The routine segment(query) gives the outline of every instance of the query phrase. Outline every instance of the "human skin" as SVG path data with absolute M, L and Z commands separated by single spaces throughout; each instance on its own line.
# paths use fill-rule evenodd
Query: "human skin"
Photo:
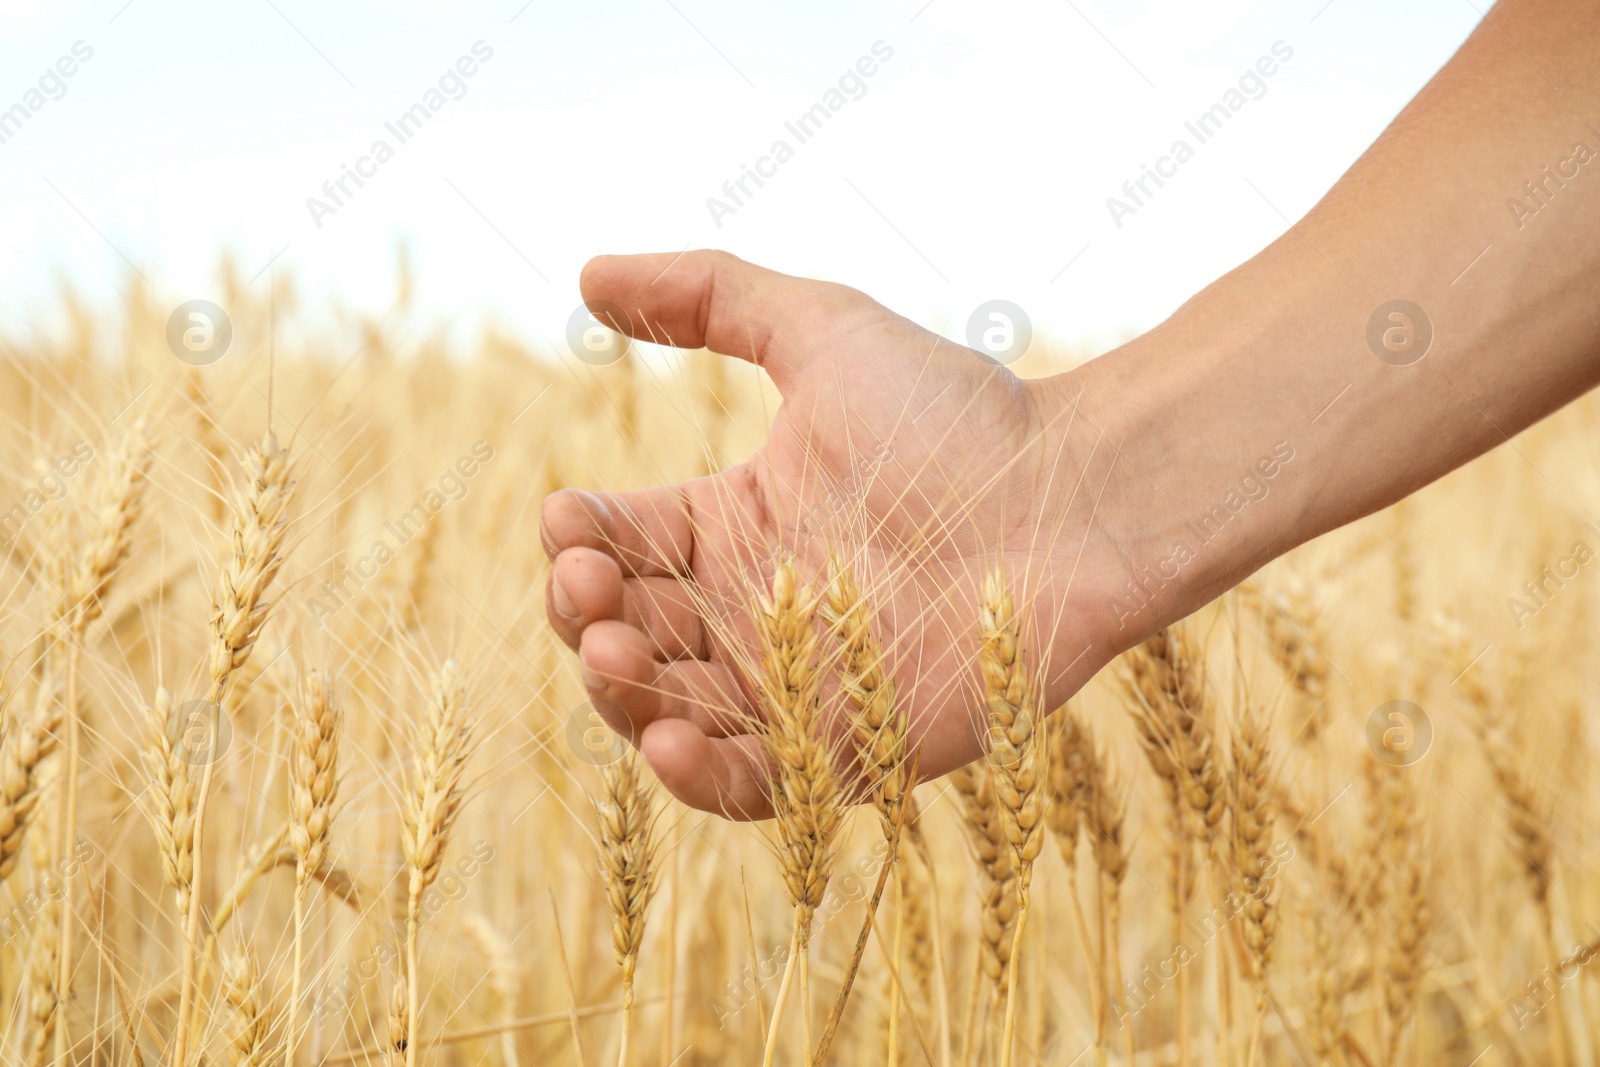
M 1328 194 L 1281 238 L 1190 300 L 1158 328 L 1078 369 L 1026 382 L 982 355 L 938 337 L 846 287 L 779 275 L 718 252 L 594 258 L 582 272 L 583 298 L 626 308 L 630 334 L 757 362 L 783 395 L 768 444 L 746 462 L 683 485 L 616 494 L 563 491 L 546 498 L 541 535 L 553 561 L 546 609 L 555 632 L 580 654 L 588 696 L 636 743 L 663 784 L 685 804 L 737 818 L 767 818 L 766 769 L 749 717 L 759 714 L 739 666 L 751 662 L 748 577 L 783 549 L 816 577 L 832 549 L 864 577 L 926 779 L 974 759 L 983 751 L 974 640 L 980 578 L 1000 564 L 1017 591 L 1047 708 L 1063 702 L 1120 652 L 1207 603 L 1294 546 L 1393 503 L 1542 418 L 1600 382 L 1600 157 L 1600 6 L 1504 0 Z M 1376 308 L 1401 298 L 1425 309 L 1434 339 L 1421 360 L 1378 359 L 1366 338 Z M 1269 486 L 1202 544 L 1192 526 L 1252 474 Z M 825 498 L 854 474 L 864 489 L 842 510 Z M 1257 464 L 1287 447 L 1294 455 L 1265 480 Z M 1578 142 L 1591 149 L 1591 162 L 1575 163 Z

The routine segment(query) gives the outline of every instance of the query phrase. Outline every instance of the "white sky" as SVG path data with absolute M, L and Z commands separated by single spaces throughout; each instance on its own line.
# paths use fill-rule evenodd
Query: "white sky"
M 1046 336 L 1101 345 L 1154 324 L 1205 283 L 1270 241 L 1317 199 L 1464 39 L 1481 15 L 1470 0 L 1331 0 L 1178 2 L 953 0 L 789 4 L 700 0 L 481 3 L 120 0 L 22 0 L 0 12 L 0 110 L 12 105 L 79 39 L 95 54 L 0 152 L 0 332 L 51 327 L 63 278 L 98 306 L 113 306 L 134 265 L 171 301 L 216 296 L 218 252 L 233 248 L 249 277 L 269 264 L 294 273 L 311 314 L 325 314 L 337 298 L 380 314 L 392 300 L 395 246 L 411 243 L 423 307 L 467 338 L 496 321 L 538 347 L 560 348 L 582 262 L 593 253 L 719 246 L 776 269 L 845 281 L 954 338 L 979 302 L 1001 296 L 1023 306 Z M 316 228 L 305 201 L 366 151 L 384 129 L 480 39 L 495 55 L 348 204 Z M 1254 99 L 1119 231 L 1105 206 L 1279 40 L 1294 50 Z M 866 86 L 736 214 L 714 225 L 705 200 L 787 133 L 783 130 L 880 39 L 894 50 Z

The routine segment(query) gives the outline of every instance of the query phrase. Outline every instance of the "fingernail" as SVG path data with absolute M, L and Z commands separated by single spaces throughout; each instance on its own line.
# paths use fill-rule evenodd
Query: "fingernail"
M 579 616 L 578 609 L 564 589 L 562 584 L 558 577 L 552 577 L 552 601 L 557 613 L 567 620 L 577 620 Z
M 605 679 L 591 669 L 580 651 L 579 655 L 581 670 L 581 682 L 588 691 L 599 691 L 604 689 L 606 685 Z

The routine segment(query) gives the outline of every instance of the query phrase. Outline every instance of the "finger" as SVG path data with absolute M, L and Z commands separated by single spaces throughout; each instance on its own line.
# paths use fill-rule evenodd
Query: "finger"
M 771 818 L 773 813 L 768 790 L 770 774 L 758 739 L 748 734 L 727 738 L 711 738 L 682 720 L 662 720 L 649 727 L 642 737 L 641 752 L 659 780 L 681 803 L 734 820 L 750 821 Z
M 597 620 L 618 618 L 622 615 L 623 579 L 619 564 L 610 556 L 590 548 L 570 548 L 558 553 L 547 579 L 546 594 L 546 613 L 552 629 L 564 643 L 576 651 L 585 626 Z
M 705 250 L 689 252 L 597 257 L 587 263 L 580 277 L 580 289 L 590 310 L 613 319 L 618 309 L 627 319 L 613 325 L 634 337 L 684 348 L 707 347 L 719 353 L 750 361 L 766 369 L 782 393 L 804 365 L 804 349 L 825 340 L 827 336 L 853 328 L 863 318 L 888 314 L 880 305 L 858 291 L 839 285 L 789 276 L 750 264 L 726 252 Z
M 546 610 L 553 630 L 570 648 L 577 649 L 584 627 L 599 621 L 618 620 L 642 631 L 649 638 L 656 659 L 706 658 L 705 632 L 699 610 L 682 583 L 672 578 L 624 578 L 614 558 L 590 548 L 572 548 L 559 553 L 547 581 Z
M 583 546 L 616 558 L 626 576 L 663 577 L 686 573 L 694 550 L 694 529 L 686 484 L 612 494 L 603 494 L 571 489 L 559 491 L 545 498 L 541 512 L 541 535 L 547 555 L 553 558 L 566 549 Z
M 627 722 L 610 722 L 614 729 L 628 737 L 639 738 L 646 727 L 657 721 L 672 718 L 687 721 L 709 736 L 722 737 L 749 731 L 751 721 L 748 702 L 735 679 L 724 665 L 689 659 L 663 665 L 654 659 L 649 640 L 640 630 L 612 619 L 592 624 L 583 631 L 579 649 L 584 684 L 590 700 L 598 707 L 606 705 L 625 716 Z

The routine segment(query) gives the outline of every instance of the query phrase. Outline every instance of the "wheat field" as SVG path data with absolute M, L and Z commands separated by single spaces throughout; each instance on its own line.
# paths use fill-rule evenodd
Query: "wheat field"
M 1111 666 L 1064 709 L 1038 707 L 1008 575 L 976 575 L 972 654 L 995 744 L 987 760 L 920 786 L 871 612 L 874 586 L 842 558 L 822 577 L 799 574 L 777 547 L 747 606 L 759 640 L 747 667 L 768 714 L 762 742 L 780 770 L 776 821 L 739 825 L 683 808 L 662 792 L 586 706 L 577 662 L 546 627 L 539 503 L 555 488 L 631 488 L 695 476 L 748 456 L 761 442 L 777 397 L 753 368 L 698 352 L 593 367 L 491 333 L 463 352 L 433 334 L 402 275 L 395 306 L 329 340 L 300 329 L 292 285 L 251 288 L 223 265 L 234 350 L 217 364 L 191 368 L 167 350 L 168 302 L 138 285 L 113 309 L 71 300 L 66 334 L 0 341 L 0 546 L 6 554 L 0 625 L 5 732 L 0 748 L 0 1050 L 16 1064 L 932 1064 L 1594 1064 L 1600 1027 L 1600 883 L 1585 826 L 1596 816 L 1593 558 L 1600 498 L 1591 397 L 1397 507 L 1306 546 Z M 1018 372 L 1044 375 L 1078 357 L 1037 345 Z M 868 768 L 864 793 L 837 776 L 851 759 Z

